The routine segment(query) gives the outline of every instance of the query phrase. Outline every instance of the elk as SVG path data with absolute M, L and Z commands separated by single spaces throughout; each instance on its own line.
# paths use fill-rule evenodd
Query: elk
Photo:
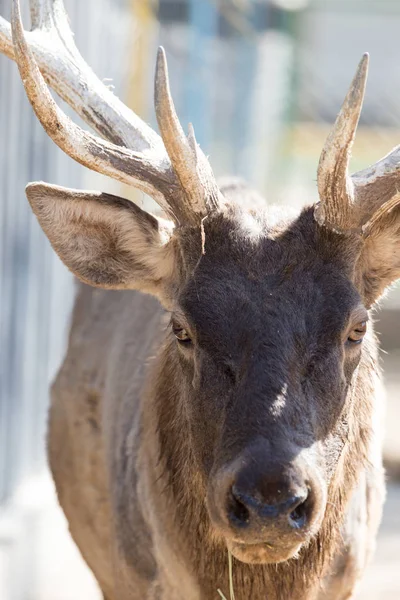
M 382 403 L 377 341 L 373 333 L 372 310 L 383 293 L 400 275 L 399 147 L 371 167 L 350 176 L 349 159 L 363 101 L 369 58 L 364 54 L 317 166 L 319 202 L 296 213 L 259 202 L 250 187 L 233 181 L 218 185 L 190 126 L 187 137 L 178 120 L 170 92 L 164 51 L 159 49 L 155 79 L 155 109 L 161 138 L 107 90 L 89 69 L 75 47 L 61 0 L 31 0 L 33 32 L 23 32 L 18 0 L 13 0 L 11 27 L 1 20 L 1 50 L 17 62 L 28 99 L 48 135 L 61 149 L 85 166 L 150 194 L 166 214 L 164 219 L 150 215 L 128 200 L 104 193 L 70 190 L 43 183 L 30 183 L 25 191 L 35 215 L 61 260 L 85 285 L 79 284 L 66 357 L 52 388 L 48 442 L 49 459 L 58 494 L 73 537 L 107 599 L 211 600 L 233 588 L 236 600 L 344 600 L 352 597 L 374 547 L 385 492 L 382 462 Z M 99 134 L 90 133 L 75 125 L 54 102 L 45 81 Z

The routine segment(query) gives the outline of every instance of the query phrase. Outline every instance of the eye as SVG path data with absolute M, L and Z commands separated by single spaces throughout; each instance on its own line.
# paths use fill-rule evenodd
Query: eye
M 362 321 L 353 328 L 348 337 L 348 343 L 353 345 L 356 344 L 360 344 L 362 341 L 366 332 L 367 328 L 367 321 Z
M 175 336 L 179 343 L 184 344 L 188 344 L 192 341 L 190 336 L 187 330 L 179 325 L 177 324 L 173 324 L 172 328 Z

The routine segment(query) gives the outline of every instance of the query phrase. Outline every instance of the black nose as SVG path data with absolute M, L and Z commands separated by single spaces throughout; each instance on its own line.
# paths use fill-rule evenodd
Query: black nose
M 232 527 L 236 529 L 264 529 L 271 526 L 276 530 L 289 531 L 294 529 L 300 530 L 306 527 L 311 516 L 312 506 L 311 495 L 306 487 L 297 487 L 293 489 L 288 488 L 284 483 L 280 484 L 275 482 L 268 486 L 268 481 L 263 483 L 264 494 L 258 490 L 247 491 L 237 483 L 233 485 L 229 492 L 228 503 L 228 518 Z

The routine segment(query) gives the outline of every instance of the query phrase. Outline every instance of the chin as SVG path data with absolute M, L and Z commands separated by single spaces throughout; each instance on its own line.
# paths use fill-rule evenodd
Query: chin
M 247 564 L 275 564 L 288 561 L 290 559 L 297 557 L 302 545 L 301 543 L 291 547 L 275 547 L 267 543 L 249 544 L 244 544 L 236 542 L 229 542 L 227 545 L 230 552 L 237 560 Z

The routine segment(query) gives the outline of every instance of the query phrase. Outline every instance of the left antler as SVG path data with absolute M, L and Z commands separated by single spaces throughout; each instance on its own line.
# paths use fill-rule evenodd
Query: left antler
M 368 71 L 369 56 L 365 54 L 362 58 L 336 121 L 322 151 L 318 168 L 318 188 L 320 201 L 315 210 L 315 217 L 319 223 L 339 231 L 343 231 L 368 229 L 367 224 L 379 210 L 380 218 L 385 212 L 393 210 L 400 202 L 397 192 L 400 185 L 400 145 L 393 149 L 389 154 L 373 165 L 351 176 L 348 171 L 351 151 L 362 107 Z

